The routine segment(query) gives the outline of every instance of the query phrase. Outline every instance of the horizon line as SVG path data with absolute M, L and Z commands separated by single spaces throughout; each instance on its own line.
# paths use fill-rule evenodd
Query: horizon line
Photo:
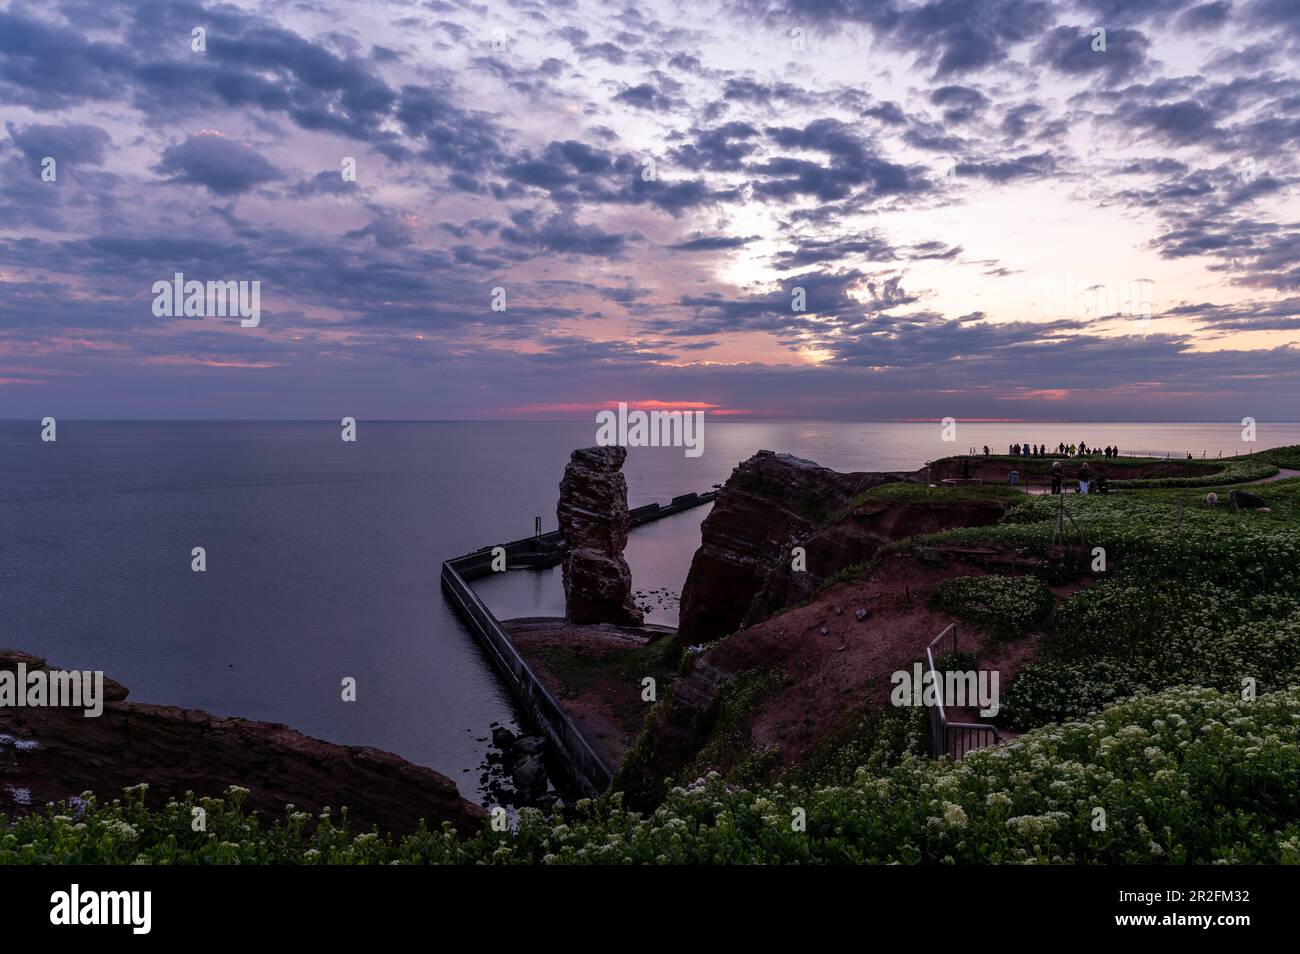
M 1243 426 L 1239 420 L 1122 420 L 1094 418 L 1046 419 L 954 417 L 955 423 L 1020 425 L 1033 426 L 1053 424 L 1072 425 L 1207 425 L 1239 428 Z M 46 415 L 60 421 L 107 423 L 327 423 L 337 426 L 336 418 L 166 417 L 87 417 Z M 817 423 L 847 425 L 862 424 L 941 424 L 946 418 L 874 418 L 856 419 L 775 417 L 771 418 L 747 417 L 739 421 L 733 415 L 716 415 L 715 423 L 737 424 L 756 423 Z M 545 418 L 524 416 L 492 418 L 412 418 L 356 417 L 357 422 L 384 423 L 556 423 L 593 422 L 591 417 Z M 30 424 L 42 420 L 35 417 L 0 417 L 0 424 Z M 1254 419 L 1255 424 L 1288 425 L 1300 426 L 1300 421 Z

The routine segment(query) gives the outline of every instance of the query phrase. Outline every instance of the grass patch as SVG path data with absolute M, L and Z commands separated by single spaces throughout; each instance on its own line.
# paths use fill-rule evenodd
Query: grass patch
M 843 728 L 825 737 L 807 760 L 789 773 L 786 781 L 795 785 L 818 786 L 846 785 L 852 783 L 860 770 L 875 773 L 886 771 L 899 763 L 905 755 L 924 756 L 931 750 L 927 712 L 921 707 L 906 707 L 867 712 L 854 718 Z
M 1007 640 L 1021 637 L 1039 627 L 1052 609 L 1052 595 L 1042 581 L 1033 576 L 1012 577 L 997 575 L 957 577 L 943 580 L 932 589 L 928 599 L 930 605 L 976 626 L 996 639 Z
M 657 687 L 662 691 L 678 674 L 677 651 L 671 635 L 666 634 L 645 645 L 625 648 L 612 648 L 596 653 L 586 649 L 549 647 L 538 653 L 542 666 L 560 682 L 560 697 L 568 699 L 574 698 L 611 679 L 619 680 L 630 679 L 639 685 L 641 680 L 647 676 L 655 678 Z
M 769 774 L 775 767 L 775 760 L 754 746 L 747 723 L 749 716 L 772 696 L 790 684 L 790 677 L 781 670 L 752 670 L 737 674 L 722 687 L 716 706 L 716 716 L 705 742 L 687 772 L 690 776 L 701 775 L 712 769 L 729 771 L 742 766 L 749 775 L 742 781 L 749 782 L 763 780 L 755 771 L 766 770 Z
M 930 487 L 923 484 L 910 482 L 899 482 L 882 485 L 866 491 L 856 496 L 847 504 L 830 515 L 829 522 L 836 523 L 846 518 L 859 507 L 870 502 L 914 504 L 957 505 L 975 503 L 1004 503 L 1014 501 L 1023 496 L 1022 491 L 1000 484 L 942 486 Z

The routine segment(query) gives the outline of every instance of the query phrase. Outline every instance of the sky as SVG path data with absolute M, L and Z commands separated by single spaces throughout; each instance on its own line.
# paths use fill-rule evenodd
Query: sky
M 694 2 L 195 2 L 191 0 L 0 0 L 0 417 L 477 419 L 587 417 L 621 402 L 753 419 L 1297 420 L 1300 406 L 1300 4 L 1290 0 L 839 0 Z M 219 314 L 160 316 L 155 282 L 257 282 L 258 323 Z

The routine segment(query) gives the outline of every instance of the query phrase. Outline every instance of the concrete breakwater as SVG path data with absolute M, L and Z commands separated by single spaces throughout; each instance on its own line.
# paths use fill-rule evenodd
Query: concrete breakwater
M 606 790 L 618 766 L 606 764 L 534 672 L 469 582 L 492 573 L 493 558 L 500 555 L 497 546 L 504 550 L 506 566 L 512 569 L 544 569 L 558 564 L 563 534 L 554 531 L 501 544 L 494 544 L 444 562 L 441 569 L 441 585 L 450 602 L 488 654 L 526 715 L 548 739 L 575 786 L 587 796 L 594 796 Z M 717 491 L 677 495 L 667 504 L 653 503 L 628 511 L 630 529 L 712 502 Z

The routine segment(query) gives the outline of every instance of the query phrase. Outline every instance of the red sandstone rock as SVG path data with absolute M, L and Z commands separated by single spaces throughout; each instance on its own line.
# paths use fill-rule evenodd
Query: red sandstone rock
M 626 458 L 626 449 L 617 445 L 574 450 L 560 485 L 560 498 L 557 509 L 559 528 L 565 539 L 562 549 L 562 570 L 568 619 L 577 624 L 612 623 L 623 625 L 639 625 L 644 617 L 632 600 L 630 569 L 623 556 L 628 536 L 627 490 L 625 477 L 619 472 Z
M 316 815 L 328 805 L 336 820 L 345 805 L 354 832 L 374 828 L 397 835 L 413 832 L 422 818 L 435 830 L 448 820 L 463 835 L 475 834 L 482 826 L 485 811 L 460 797 L 454 782 L 439 773 L 372 747 L 337 745 L 309 737 L 280 724 L 217 717 L 200 710 L 126 702 L 127 689 L 105 677 L 105 707 L 99 718 L 85 718 L 79 708 L 0 708 L 0 813 L 14 817 L 89 790 L 105 801 L 120 796 L 123 788 L 147 781 L 151 804 L 192 791 L 201 796 L 221 794 L 231 784 L 249 789 L 246 805 L 270 819 L 282 817 L 286 803 Z M 0 670 L 46 667 L 44 659 L 16 650 L 0 650 Z
M 844 567 L 868 558 L 885 539 L 830 525 L 826 519 L 866 489 L 915 477 L 900 473 L 839 473 L 792 455 L 763 450 L 737 466 L 720 492 L 701 528 L 702 544 L 695 554 L 682 595 L 678 639 L 682 646 L 709 642 L 761 621 L 783 607 L 807 598 L 826 578 Z M 792 570 L 792 547 L 803 546 L 807 557 L 806 573 Z

